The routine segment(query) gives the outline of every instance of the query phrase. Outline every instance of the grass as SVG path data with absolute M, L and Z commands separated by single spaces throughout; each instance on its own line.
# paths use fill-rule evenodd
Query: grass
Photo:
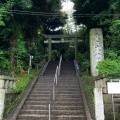
M 6 117 L 10 111 L 20 98 L 24 92 L 25 89 L 27 85 L 30 80 L 31 79 L 35 76 L 38 75 L 39 71 L 35 70 L 31 70 L 33 71 L 28 75 L 29 74 L 21 74 L 17 77 L 16 86 L 17 87 L 13 88 L 13 93 L 16 92 L 20 91 L 20 95 L 19 93 L 18 96 L 14 99 L 15 100 L 11 102 L 11 100 L 7 102 L 9 102 L 10 103 L 5 103 L 4 117 Z M 7 99 L 9 99 L 8 97 Z
M 29 74 L 24 75 L 22 74 L 17 77 L 16 86 L 17 87 L 13 88 L 13 92 L 16 91 L 24 91 L 26 86 L 30 80 L 32 78 L 38 74 L 38 71 L 34 70 L 28 75 Z

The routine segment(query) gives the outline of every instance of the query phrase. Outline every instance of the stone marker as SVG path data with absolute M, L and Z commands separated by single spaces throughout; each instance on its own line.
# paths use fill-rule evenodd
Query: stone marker
M 90 56 L 91 68 L 91 72 L 92 76 L 96 77 L 97 75 L 98 77 L 98 71 L 96 67 L 97 63 L 102 60 L 104 60 L 104 53 L 103 42 L 103 38 L 102 29 L 98 28 L 93 28 L 95 29 L 91 29 L 90 32 Z

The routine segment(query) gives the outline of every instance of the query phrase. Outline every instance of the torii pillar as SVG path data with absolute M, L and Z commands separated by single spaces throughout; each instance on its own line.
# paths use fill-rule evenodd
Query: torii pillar
M 103 42 L 103 38 L 102 29 L 100 28 L 94 28 L 90 30 L 90 57 L 91 71 L 91 75 L 95 77 L 98 76 L 98 71 L 96 67 L 98 62 L 104 60 L 104 53 Z
M 51 37 L 48 41 L 48 60 L 51 61 L 52 48 L 51 39 Z
M 77 47 L 78 41 L 77 43 L 77 38 L 75 38 L 75 60 L 77 60 L 77 55 L 78 47 L 77 49 L 78 45 Z

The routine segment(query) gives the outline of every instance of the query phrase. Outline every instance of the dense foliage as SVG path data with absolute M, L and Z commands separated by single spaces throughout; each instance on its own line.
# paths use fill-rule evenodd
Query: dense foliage
M 120 19 L 120 1 L 118 0 L 72 0 L 75 4 L 74 9 L 76 10 L 74 13 L 74 17 L 76 21 L 76 24 L 82 24 L 86 26 L 87 30 L 86 32 L 89 33 L 89 31 L 91 28 L 95 28 L 99 27 L 103 29 L 104 41 L 105 55 L 105 59 L 108 59 L 104 61 L 98 65 L 99 67 L 97 68 L 104 67 L 102 68 L 106 67 L 103 65 L 107 64 L 107 63 L 117 67 L 116 65 L 116 61 L 114 61 L 115 59 L 112 61 L 106 54 L 109 50 L 110 54 L 112 50 L 113 51 L 118 54 L 117 55 L 119 58 L 120 54 Z M 85 44 L 89 44 L 89 40 L 88 37 Z M 87 53 L 89 57 L 89 51 L 84 51 L 84 53 L 88 52 Z M 86 57 L 87 60 L 90 58 Z M 101 65 L 103 63 L 102 67 Z M 117 60 L 119 61 L 118 58 Z M 112 68 L 111 71 L 113 70 Z M 105 70 L 104 72 L 106 73 Z M 116 72 L 118 71 L 113 71 Z M 110 62 L 111 61 L 111 64 Z M 101 72 L 100 73 L 101 75 Z
M 62 32 L 60 31 L 55 31 L 56 28 L 64 25 L 65 20 L 64 19 L 64 15 L 62 18 L 62 13 L 60 12 L 61 6 L 61 1 L 59 0 L 53 0 L 55 1 L 47 0 L 0 0 L 0 74 L 8 74 L 8 73 L 13 76 L 15 72 L 18 73 L 28 69 L 29 61 L 29 56 L 30 54 L 34 56 L 33 62 L 33 66 L 36 66 L 37 63 L 38 65 L 42 59 L 43 61 L 46 46 L 43 44 L 44 39 L 41 34 L 58 34 Z M 57 15 L 54 13 L 58 13 Z M 12 71 L 12 72 L 9 71 L 13 70 Z
M 30 54 L 34 56 L 32 63 L 34 67 L 40 63 L 43 59 L 47 59 L 46 55 L 48 51 L 47 50 L 47 46 L 43 43 L 44 39 L 42 34 L 60 34 L 64 31 L 60 30 L 56 31 L 56 28 L 61 27 L 65 24 L 66 13 L 60 13 L 61 5 L 61 0 L 5 0 L 0 0 L 0 74 L 9 74 L 13 75 L 16 71 L 16 73 L 21 72 L 28 69 L 29 59 Z M 94 27 L 100 27 L 103 29 L 104 39 L 105 53 L 113 50 L 120 57 L 120 13 L 119 15 L 120 9 L 120 0 L 104 0 L 106 1 L 100 0 L 72 0 L 75 5 L 74 7 L 76 11 L 73 13 L 77 26 L 82 24 L 81 29 L 74 34 L 84 33 L 84 37 L 82 42 L 78 44 L 78 59 L 83 71 L 89 70 L 90 65 L 89 64 L 89 30 Z M 74 46 L 70 44 L 53 45 L 52 60 L 58 59 L 58 56 L 63 53 L 64 60 L 74 59 Z M 109 56 L 106 55 L 107 60 L 110 60 Z M 65 30 L 64 33 L 68 33 Z M 8 72 L 11 71 L 13 72 Z

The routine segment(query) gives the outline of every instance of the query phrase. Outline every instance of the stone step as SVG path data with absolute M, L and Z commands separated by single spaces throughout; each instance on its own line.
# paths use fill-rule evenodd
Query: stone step
M 114 94 L 113 97 L 116 98 L 120 98 L 120 94 Z
M 56 117 L 51 116 L 51 120 L 87 120 L 85 116 L 79 115 L 59 115 L 55 116 Z M 19 115 L 17 120 L 48 120 L 48 115 L 40 115 L 32 114 L 34 115 L 30 114 L 32 115 L 27 114 L 25 115 Z
M 53 76 L 47 76 L 43 78 L 37 80 L 36 82 L 41 81 L 48 81 L 53 79 L 55 77 Z
M 45 98 L 41 97 L 36 98 L 38 97 L 28 97 L 27 100 L 32 101 L 48 101 L 49 97 L 43 97 Z
M 114 102 L 116 103 L 120 103 L 120 98 L 114 98 Z
M 32 88 L 35 89 L 41 89 L 39 90 L 43 89 L 47 89 L 45 88 L 50 89 L 52 88 L 52 84 L 50 85 L 36 85 Z
M 54 77 L 52 76 L 39 76 L 38 80 L 48 80 Z
M 67 92 L 72 91 L 80 91 L 80 88 L 64 88 L 60 87 L 62 88 L 56 88 L 57 91 L 69 91 Z
M 35 99 L 38 98 L 48 98 L 49 94 L 29 94 L 28 98 L 29 97 L 34 97 Z
M 67 101 L 69 102 L 65 101 L 67 102 L 59 102 L 55 103 L 57 102 L 53 103 L 54 106 L 58 105 L 59 107 L 59 105 L 66 106 L 66 105 L 69 106 L 82 106 L 83 105 L 83 101 L 80 103 L 75 102 L 71 102 Z M 82 111 L 83 111 L 83 110 L 82 109 Z
M 66 115 L 73 114 L 74 115 L 78 115 L 83 114 L 84 116 L 85 112 L 86 111 L 80 110 L 66 110 L 68 111 L 64 110 L 52 110 L 51 113 L 52 115 L 56 114 L 54 115 L 61 115 L 59 114 Z M 49 111 L 50 110 L 37 110 L 29 109 L 27 110 L 23 110 L 19 113 L 22 114 L 46 114 L 47 115 Z
M 50 94 L 51 91 L 49 90 L 43 91 L 33 90 L 29 93 L 32 94 Z
M 84 108 L 84 106 L 79 106 L 75 105 L 77 106 L 73 106 L 65 105 L 66 106 L 62 105 L 57 105 L 54 107 L 52 105 L 51 108 L 52 109 L 54 110 L 55 107 L 55 111 L 56 110 L 80 110 Z
M 71 98 L 77 98 L 81 99 L 82 97 L 78 95 L 56 95 L 56 97 L 60 97 L 60 99 Z
M 41 114 L 48 115 L 48 111 L 49 113 L 48 109 L 46 110 L 38 110 L 30 109 L 26 109 L 28 110 L 23 110 L 19 113 L 23 115 L 26 114 L 39 114 L 37 115 Z
M 49 87 L 52 86 L 53 82 L 48 82 L 50 83 L 38 83 L 33 86 L 36 87 L 43 87 L 41 86 L 45 87 Z
M 76 105 L 80 106 L 83 105 L 83 101 L 81 100 L 77 102 L 71 101 L 66 101 L 62 102 L 56 101 L 53 103 L 54 105 L 58 104 L 59 106 L 59 104 L 64 106 L 65 105 Z
M 49 98 L 49 96 L 41 96 L 43 97 L 39 96 L 28 96 L 28 99 L 44 99 L 48 100 Z
M 52 81 L 48 81 L 48 83 L 43 82 L 45 81 L 36 83 L 35 84 L 34 86 L 51 86 L 52 82 L 53 84 L 53 79 Z
M 74 87 L 75 84 L 78 85 L 80 84 L 76 81 L 71 81 L 73 82 L 69 81 L 58 81 L 58 85 L 64 86 L 64 84 L 73 85 Z
M 46 85 L 48 85 L 46 84 L 51 85 L 52 82 L 53 84 L 54 79 L 53 79 L 50 81 L 45 80 L 47 81 L 40 81 L 35 83 L 35 85 L 39 84 L 43 85 L 41 84 Z
M 60 103 L 67 102 L 79 102 L 83 100 L 79 98 L 77 99 L 78 98 L 71 99 L 67 98 L 63 98 L 61 99 L 55 98 L 56 101 Z M 84 104 L 83 103 L 83 105 L 84 105 Z
M 56 108 L 54 109 L 57 110 L 79 110 L 83 109 L 84 111 L 84 106 L 82 105 L 80 106 L 76 105 L 72 106 L 68 105 L 63 106 L 65 105 L 59 105 L 57 104 L 54 108 L 52 105 L 51 108 L 52 109 Z M 39 110 L 47 110 L 48 108 L 48 104 L 40 105 L 26 105 L 26 103 L 23 107 L 24 110 L 30 109 Z
M 75 76 L 63 75 L 65 76 L 61 76 L 58 78 L 63 79 L 70 79 L 71 78 L 77 80 L 76 74 Z
M 36 87 L 38 88 L 34 87 L 33 86 L 33 90 L 39 91 L 43 90 L 41 91 L 48 90 L 46 91 L 51 91 L 52 87 L 46 88 L 48 87 Z
M 74 75 L 75 73 L 74 69 L 73 71 L 69 71 L 65 70 L 67 71 L 63 71 L 59 72 L 63 75 L 64 74 L 69 74 L 72 75 L 70 74 Z
M 59 86 L 55 88 L 58 90 L 62 89 L 60 90 L 65 89 L 71 90 L 69 89 L 76 90 L 74 89 L 79 90 L 80 90 L 80 87 L 76 86 Z
M 26 103 L 24 104 L 31 105 L 40 105 L 40 104 L 44 105 L 48 104 L 48 101 L 34 101 L 30 100 L 32 101 L 28 100 L 24 102 Z
M 59 82 L 77 82 L 79 81 L 71 78 L 66 79 L 62 78 L 60 79 L 59 77 Z
M 73 87 L 71 88 L 76 87 L 80 88 L 79 87 L 81 86 L 74 84 L 75 85 L 67 84 L 59 84 L 59 87 Z
M 23 107 L 24 110 L 30 109 L 37 110 L 47 110 L 48 109 L 48 105 L 26 105 L 26 103 Z
M 73 90 L 69 89 L 70 90 L 65 89 L 61 89 L 61 92 L 60 89 L 56 89 L 55 92 L 56 95 L 63 94 L 81 94 L 79 93 L 81 92 L 76 89 L 71 89 Z
M 87 120 L 85 116 L 83 115 L 58 115 L 50 118 L 53 120 Z
M 44 115 L 30 114 L 26 114 L 24 115 L 23 113 L 22 115 L 18 115 L 18 119 L 16 120 L 48 120 L 48 115 Z

